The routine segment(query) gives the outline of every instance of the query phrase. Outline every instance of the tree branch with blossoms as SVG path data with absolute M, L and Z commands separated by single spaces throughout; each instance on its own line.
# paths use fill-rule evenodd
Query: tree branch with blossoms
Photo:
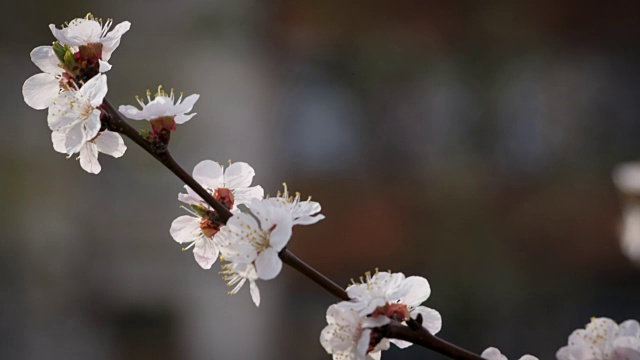
M 113 67 L 107 62 L 131 25 L 127 22 L 120 23 L 111 30 L 112 20 L 104 22 L 89 15 L 73 20 L 60 29 L 49 25 L 56 40 L 52 46 L 39 46 L 31 52 L 31 59 L 43 72 L 28 79 L 23 86 L 24 101 L 34 109 L 48 109 L 47 121 L 51 130 L 54 150 L 69 155 L 79 154 L 80 165 L 87 172 L 97 174 L 101 172 L 97 154 L 102 153 L 121 158 L 127 149 L 121 135 L 127 137 L 151 155 L 185 183 L 185 190 L 177 196 L 188 213 L 174 220 L 169 231 L 175 241 L 184 245 L 183 251 L 191 250 L 198 265 L 208 271 L 218 259 L 223 262 L 221 274 L 231 288 L 230 294 L 236 294 L 248 281 L 251 299 L 258 307 L 261 300 L 257 282 L 271 280 L 278 276 L 284 263 L 289 265 L 342 301 L 329 307 L 326 314 L 327 326 L 321 331 L 320 343 L 334 359 L 379 359 L 392 343 L 401 349 L 416 344 L 454 359 L 467 360 L 506 360 L 497 348 L 489 348 L 479 355 L 435 336 L 441 330 L 442 318 L 438 311 L 421 305 L 432 293 L 426 278 L 388 272 L 367 273 L 345 289 L 303 261 L 286 248 L 294 227 L 314 224 L 324 219 L 319 202 L 301 199 L 301 194 L 290 195 L 286 183 L 283 192 L 266 199 L 261 186 L 251 186 L 255 172 L 250 165 L 242 162 L 230 163 L 227 168 L 211 160 L 201 161 L 190 174 L 182 168 L 169 151 L 170 141 L 178 126 L 190 120 L 196 114 L 191 112 L 200 95 L 176 96 L 172 90 L 167 93 L 160 86 L 154 96 L 148 90 L 146 101 L 138 99 L 139 107 L 124 105 L 116 108 L 107 99 L 107 72 Z M 600 318 L 570 336 L 568 346 L 558 350 L 557 360 L 607 359 L 640 358 L 640 326 L 632 319 L 619 326 L 609 319 Z M 149 122 L 151 129 L 140 131 L 128 124 L 125 118 Z M 537 359 L 526 354 L 521 360 Z

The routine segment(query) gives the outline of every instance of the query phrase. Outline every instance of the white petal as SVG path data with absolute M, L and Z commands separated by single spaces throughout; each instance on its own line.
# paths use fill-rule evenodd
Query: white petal
M 625 336 L 630 336 L 638 338 L 640 338 L 640 324 L 635 320 L 627 320 L 619 325 L 620 335 Z
M 245 188 L 250 186 L 255 173 L 254 169 L 246 163 L 242 162 L 237 162 L 231 164 L 224 173 L 224 182 L 227 188 Z
M 32 62 L 45 73 L 53 75 L 58 75 L 63 73 L 63 69 L 58 65 L 60 64 L 59 60 L 55 54 L 52 46 L 39 46 L 32 50 L 31 54 L 30 54 Z
M 217 259 L 219 254 L 219 251 L 213 240 L 214 239 L 203 237 L 197 240 L 193 251 L 195 260 L 202 268 L 206 270 L 210 269 Z
M 100 110 L 94 109 L 88 119 L 83 122 L 83 130 L 85 134 L 85 139 L 88 141 L 94 139 L 99 133 L 101 126 L 100 116 L 101 114 Z
M 253 186 L 255 187 L 243 188 L 239 188 L 233 189 L 234 199 L 234 205 L 245 204 L 251 203 L 250 202 L 255 199 L 260 200 L 264 199 L 264 189 L 260 186 Z
M 496 348 L 492 347 L 488 348 L 482 352 L 481 357 L 488 360 L 507 360 L 506 356 L 502 355 L 500 351 Z
M 278 275 L 281 270 L 282 266 L 282 262 L 280 259 L 276 250 L 272 248 L 268 248 L 259 254 L 255 262 L 256 270 L 259 278 L 266 280 L 270 280 L 274 278 Z
M 98 74 L 85 83 L 79 91 L 90 103 L 92 107 L 97 107 L 101 105 L 107 93 L 108 89 L 107 83 L 107 79 L 106 75 L 102 74 Z
M 115 26 L 113 30 L 108 33 L 101 41 L 103 45 L 103 51 L 102 56 L 103 60 L 108 61 L 110 58 L 113 52 L 119 45 L 121 37 L 130 29 L 130 22 L 125 21 Z
M 38 110 L 46 109 L 50 106 L 60 91 L 59 82 L 53 75 L 45 73 L 40 73 L 35 75 L 34 75 L 25 81 L 22 90 L 24 101 L 31 107 Z
M 279 221 L 274 230 L 271 232 L 269 241 L 272 248 L 279 252 L 286 246 L 290 239 L 292 234 L 292 224 L 290 219 L 284 219 L 281 221 Z
M 97 147 L 98 151 L 111 156 L 118 158 L 122 156 L 125 152 L 127 148 L 124 143 L 122 137 L 117 133 L 109 131 L 103 131 L 94 141 Z
M 181 201 L 188 204 L 201 205 L 199 204 L 205 203 L 204 202 L 198 194 L 189 187 L 185 185 L 184 187 L 187 192 L 187 194 L 179 193 L 178 197 L 179 201 Z
M 170 232 L 175 241 L 179 243 L 186 243 L 196 241 L 202 234 L 200 226 L 200 220 L 199 218 L 186 215 L 183 215 L 174 220 L 171 225 Z
M 395 339 L 389 339 L 391 343 L 392 343 L 398 347 L 398 348 L 403 349 L 407 348 L 413 345 L 413 343 L 407 341 Z
M 259 306 L 261 298 L 260 299 L 260 294 L 259 290 L 255 281 L 251 280 L 250 283 L 250 291 L 251 297 L 256 306 Z
M 119 113 L 120 112 L 128 118 L 134 120 L 147 120 L 143 112 L 140 111 L 140 110 L 133 106 L 129 105 L 120 105 L 118 109 Z
M 183 124 L 189 120 L 194 116 L 198 114 L 196 113 L 191 113 L 193 114 L 183 115 L 185 114 L 176 115 L 174 118 L 175 123 L 178 124 Z
M 104 73 L 108 71 L 112 68 L 112 65 L 107 62 L 108 61 L 99 60 L 99 71 L 100 73 Z
M 640 338 L 627 336 L 616 339 L 613 343 L 614 350 L 612 356 L 609 358 L 612 360 L 640 360 Z
M 83 169 L 88 172 L 93 174 L 97 174 L 101 171 L 101 167 L 98 161 L 98 151 L 96 145 L 90 142 L 86 142 L 80 150 L 80 164 Z
M 358 357 L 362 357 L 366 355 L 370 342 L 371 330 L 369 329 L 365 329 L 358 340 L 356 346 L 357 350 L 356 353 Z
M 527 355 L 523 355 L 519 360 L 540 360 L 536 357 L 528 354 Z M 637 358 L 636 360 L 638 360 Z
M 186 98 L 179 104 L 177 104 L 174 108 L 175 113 L 178 114 L 183 114 L 191 111 L 196 102 L 199 98 L 200 94 L 192 94 Z
M 63 132 L 53 131 L 52 134 L 52 140 L 53 146 L 55 151 L 62 153 L 67 153 L 65 145 L 66 137 L 66 136 Z
M 86 143 L 83 128 L 83 124 L 79 123 L 74 126 L 70 127 L 65 134 L 65 146 L 67 154 L 73 154 L 79 152 L 82 146 Z
M 422 315 L 423 321 L 422 326 L 426 329 L 433 335 L 437 334 L 441 330 L 442 326 L 442 320 L 441 316 L 439 312 L 433 309 L 423 306 L 419 306 L 411 312 L 411 317 L 415 319 L 419 313 Z
M 410 276 L 402 282 L 401 288 L 404 288 L 405 292 L 404 296 L 400 299 L 396 299 L 401 302 L 411 307 L 417 306 L 423 303 L 430 295 L 431 291 L 430 286 L 428 282 L 425 278 L 417 276 Z
M 204 160 L 196 165 L 193 171 L 193 176 L 195 180 L 205 187 L 214 190 L 218 188 L 222 187 L 223 181 L 223 171 L 221 166 L 217 163 L 213 161 L 209 160 Z

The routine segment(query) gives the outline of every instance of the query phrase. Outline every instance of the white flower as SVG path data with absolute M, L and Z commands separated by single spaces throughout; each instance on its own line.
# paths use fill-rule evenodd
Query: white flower
M 612 320 L 607 318 L 592 318 L 591 322 L 587 324 L 586 329 L 579 329 L 574 331 L 570 336 L 568 342 L 568 346 L 563 347 L 557 352 L 556 356 L 558 360 L 640 360 L 640 326 L 638 322 L 634 320 L 628 320 L 619 325 Z
M 382 350 L 386 350 L 390 347 L 388 339 L 383 339 L 372 348 L 370 348 L 372 328 L 382 326 L 389 323 L 389 319 L 381 316 L 375 317 L 364 317 L 360 315 L 351 307 L 344 306 L 343 302 L 329 307 L 327 311 L 326 318 L 328 325 L 322 330 L 320 338 L 321 344 L 328 353 L 333 355 L 333 360 L 365 360 L 380 359 Z
M 219 247 L 214 237 L 215 233 L 220 229 L 217 225 L 208 219 L 199 217 L 194 212 L 192 216 L 185 215 L 179 217 L 172 222 L 170 232 L 175 241 L 182 244 L 187 243 L 192 243 L 182 250 L 185 251 L 192 247 L 195 260 L 203 269 L 210 269 L 217 259 L 219 255 Z
M 309 225 L 314 224 L 325 218 L 323 214 L 319 214 L 321 207 L 318 202 L 312 201 L 310 196 L 306 201 L 300 201 L 301 194 L 296 192 L 295 197 L 289 195 L 287 186 L 285 182 L 283 193 L 278 192 L 277 197 L 267 199 L 275 205 L 282 207 L 289 212 L 294 225 Z
M 147 105 L 139 98 L 136 99 L 142 108 L 142 110 L 130 105 L 121 105 L 118 110 L 129 118 L 135 120 L 148 120 L 150 121 L 166 117 L 174 118 L 176 124 L 182 124 L 191 119 L 197 113 L 185 114 L 191 111 L 195 103 L 199 98 L 199 94 L 194 94 L 186 97 L 183 102 L 182 93 L 176 102 L 173 90 L 168 95 L 160 86 L 153 100 L 151 100 L 151 93 L 147 91 Z
M 125 21 L 115 26 L 113 31 L 108 32 L 114 22 L 109 18 L 103 25 L 101 19 L 96 19 L 89 13 L 86 18 L 77 18 L 68 23 L 67 26 L 58 30 L 54 24 L 50 24 L 49 26 L 53 34 L 61 44 L 68 45 L 76 48 L 82 46 L 101 44 L 101 60 L 107 62 L 110 58 L 113 51 L 119 46 L 121 37 L 130 29 L 130 22 Z
M 283 209 L 276 207 L 265 201 L 253 200 L 249 207 L 254 216 L 238 211 L 229 219 L 227 223 L 215 236 L 221 245 L 221 253 L 225 260 L 235 263 L 246 264 L 254 264 L 259 278 L 265 280 L 274 279 L 282 269 L 282 261 L 277 254 L 287 245 L 292 233 L 292 225 L 289 215 Z
M 506 356 L 502 355 L 498 348 L 490 347 L 488 348 L 482 352 L 481 357 L 488 360 L 507 360 Z M 539 359 L 535 357 L 527 354 L 521 357 L 520 360 L 537 360 Z
M 631 202 L 624 206 L 622 213 L 622 220 L 619 231 L 622 252 L 633 261 L 640 264 L 640 204 Z
M 355 283 L 346 288 L 347 294 L 353 300 L 344 304 L 353 307 L 362 317 L 373 314 L 384 315 L 402 322 L 406 321 L 410 317 L 414 319 L 420 314 L 423 320 L 422 326 L 434 335 L 440 331 L 442 326 L 442 317 L 436 310 L 422 306 L 420 306 L 430 295 L 431 290 L 428 281 L 424 278 L 417 276 L 406 277 L 401 273 L 377 272 L 372 276 L 368 272 L 360 284 Z M 404 349 L 413 343 L 395 339 L 390 340 L 399 347 Z
M 101 171 L 101 167 L 98 161 L 98 153 L 100 152 L 118 158 L 122 156 L 126 151 L 126 147 L 122 138 L 119 134 L 108 131 L 103 131 L 94 138 L 84 143 L 79 150 L 79 158 L 81 167 L 86 171 L 90 173 L 97 174 Z M 55 130 L 52 134 L 52 141 L 55 150 L 62 153 L 68 153 L 66 145 L 67 141 L 67 134 Z
M 59 65 L 59 61 L 53 50 L 52 46 L 42 46 L 34 48 L 30 55 L 33 63 L 43 72 L 32 76 L 25 81 L 22 90 L 24 101 L 31 107 L 35 109 L 40 110 L 48 108 L 61 91 L 60 84 L 61 78 L 64 71 Z
M 231 210 L 235 209 L 238 204 L 246 204 L 255 199 L 262 199 L 264 196 L 264 189 L 260 186 L 256 186 L 250 187 L 252 181 L 255 174 L 254 169 L 246 163 L 242 162 L 232 163 L 225 171 L 222 166 L 215 162 L 210 160 L 204 160 L 195 166 L 193 172 L 193 176 L 196 181 L 213 194 L 214 198 Z M 201 206 L 205 208 L 209 206 L 189 187 L 185 186 L 187 194 L 179 194 L 179 200 L 188 204 Z
M 260 293 L 256 283 L 258 277 L 254 264 L 229 263 L 222 266 L 223 270 L 219 273 L 223 274 L 223 279 L 228 282 L 228 286 L 234 288 L 228 293 L 231 295 L 236 294 L 241 288 L 247 280 L 250 282 L 250 292 L 252 299 L 256 306 L 260 306 Z
M 71 154 L 79 152 L 80 148 L 87 142 L 93 139 L 98 133 L 101 127 L 100 117 L 101 111 L 98 107 L 102 104 L 104 98 L 107 92 L 107 82 L 106 75 L 100 74 L 91 79 L 79 90 L 67 91 L 62 92 L 53 101 L 49 108 L 48 121 L 50 128 L 55 131 L 65 133 L 64 152 Z

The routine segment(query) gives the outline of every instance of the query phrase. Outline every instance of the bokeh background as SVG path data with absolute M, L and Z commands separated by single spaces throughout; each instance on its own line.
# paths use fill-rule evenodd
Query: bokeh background
M 32 111 L 22 100 L 21 83 L 39 70 L 28 60 L 31 48 L 54 41 L 47 27 L 91 13 L 133 23 L 111 60 L 108 97 L 114 104 L 126 104 L 158 85 L 201 95 L 195 118 L 179 129 L 172 142 L 174 156 L 189 170 L 202 159 L 246 161 L 256 168 L 256 181 L 273 195 L 286 180 L 290 188 L 321 202 L 327 219 L 314 226 L 297 228 L 289 248 L 341 284 L 376 267 L 427 277 L 434 291 L 425 305 L 438 309 L 445 319 L 441 337 L 477 352 L 495 345 L 512 359 L 528 352 L 550 360 L 575 328 L 582 327 L 593 316 L 607 316 L 619 321 L 640 317 L 640 270 L 620 253 L 616 232 L 622 201 L 610 181 L 613 165 L 640 157 L 640 22 L 632 2 L 534 1 L 249 1 L 110 1 L 91 4 L 81 1 L 11 1 L 0 25 L 0 54 L 3 89 L 0 140 L 0 359 L 328 359 L 318 340 L 326 309 L 335 299 L 288 267 L 274 281 L 260 282 L 263 304 L 256 310 L 246 288 L 232 297 L 215 269 L 204 271 L 169 236 L 170 221 L 183 213 L 176 198 L 182 184 L 131 142 L 123 159 L 101 158 L 103 171 L 98 177 L 83 172 L 77 162 L 53 151 L 45 112 Z M 427 349 L 385 352 L 384 359 L 443 358 Z

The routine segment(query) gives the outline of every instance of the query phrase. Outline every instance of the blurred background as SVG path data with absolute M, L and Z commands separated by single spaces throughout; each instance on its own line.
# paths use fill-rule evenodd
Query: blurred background
M 636 9 L 620 1 L 594 5 L 577 1 L 294 1 L 114 0 L 91 5 L 81 1 L 13 1 L 0 26 L 3 128 L 0 134 L 0 300 L 0 359 L 328 359 L 318 340 L 327 307 L 337 300 L 287 266 L 276 280 L 259 283 L 263 302 L 257 310 L 246 289 L 231 297 L 215 268 L 206 272 L 169 236 L 170 221 L 183 214 L 176 197 L 183 184 L 132 143 L 119 161 L 101 155 L 102 173 L 95 177 L 52 149 L 45 111 L 31 110 L 22 100 L 21 85 L 38 70 L 29 60 L 30 49 L 54 41 L 48 27 L 87 14 L 133 23 L 111 60 L 108 97 L 113 104 L 126 104 L 158 85 L 201 95 L 194 119 L 180 127 L 172 142 L 173 154 L 189 171 L 202 159 L 246 161 L 257 170 L 255 181 L 274 195 L 283 182 L 322 203 L 326 219 L 316 225 L 296 228 L 290 249 L 342 285 L 376 267 L 427 277 L 433 293 L 425 305 L 440 310 L 444 322 L 441 337 L 479 353 L 488 346 L 497 346 L 511 359 L 527 352 L 551 360 L 573 330 L 585 325 L 592 316 L 607 316 L 619 321 L 640 317 L 640 270 L 621 254 L 616 233 L 622 201 L 611 183 L 611 169 L 619 162 L 640 158 L 640 26 Z M 416 347 L 385 352 L 384 359 L 444 358 L 428 350 Z

